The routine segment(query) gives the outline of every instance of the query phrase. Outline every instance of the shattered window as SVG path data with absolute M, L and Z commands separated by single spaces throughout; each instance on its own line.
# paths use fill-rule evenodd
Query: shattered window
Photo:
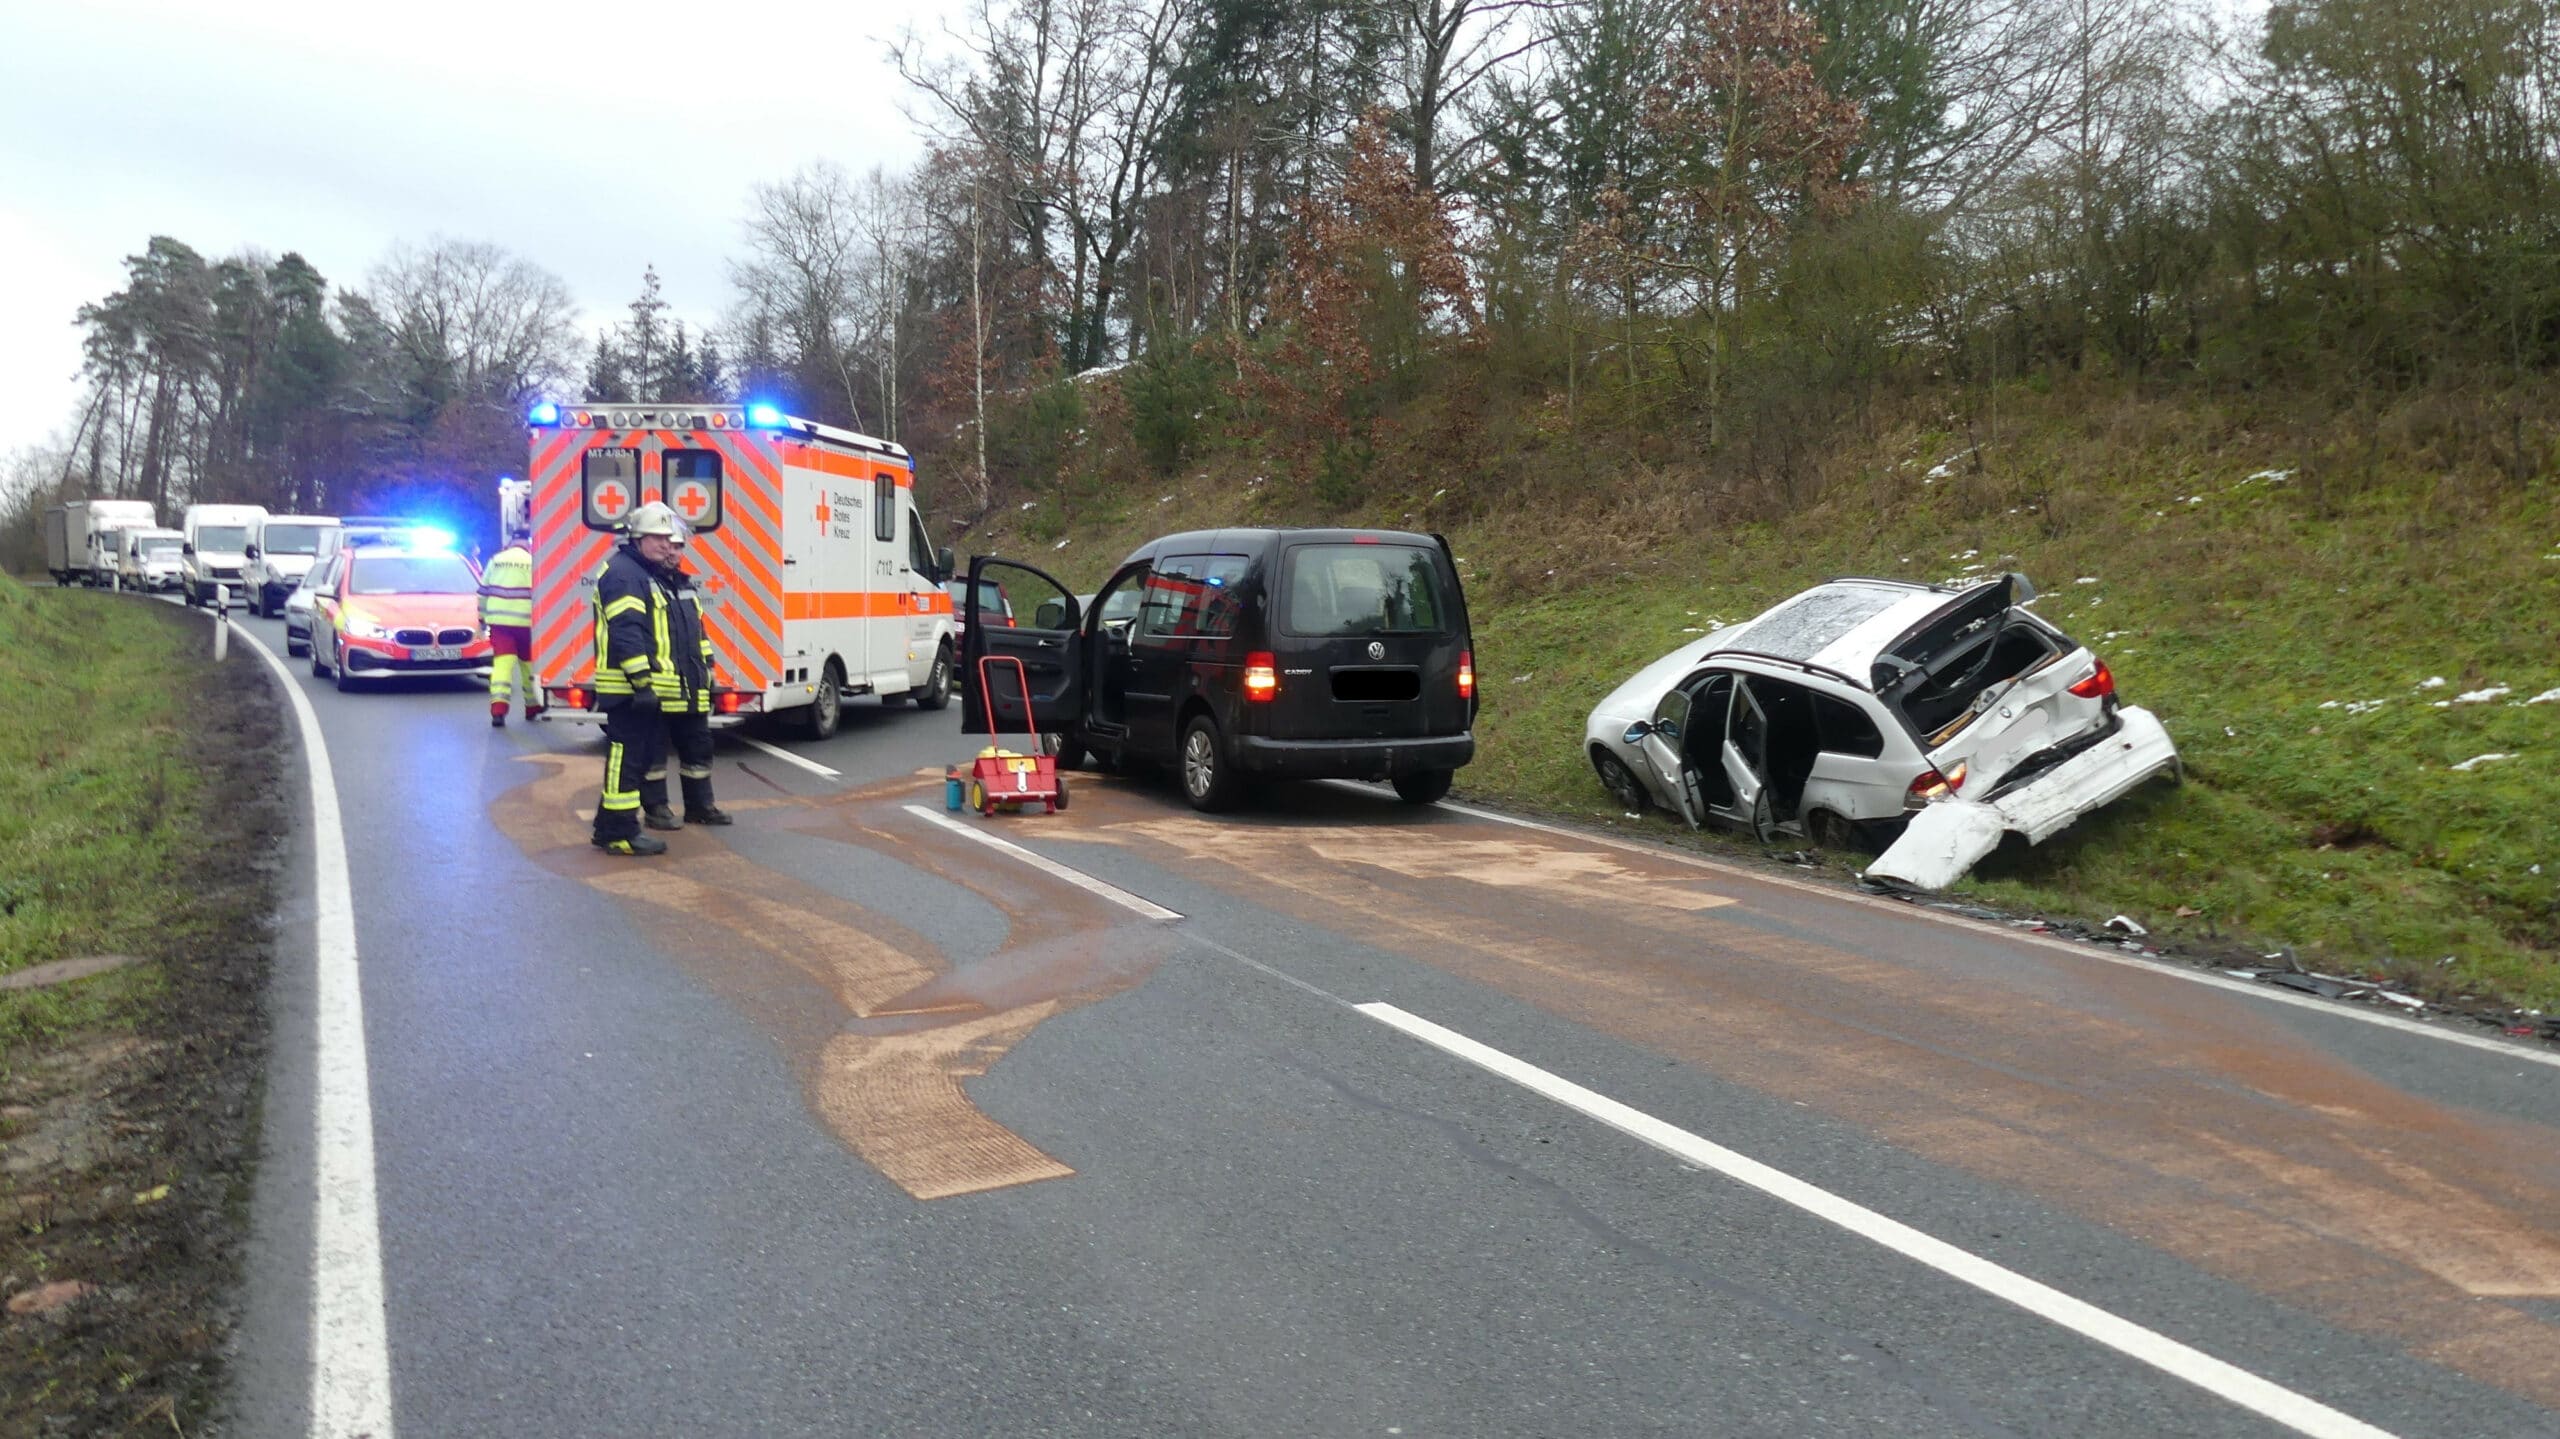
M 1814 714 L 1821 750 L 1858 758 L 1877 758 L 1882 755 L 1883 741 L 1881 732 L 1861 706 L 1816 691 L 1813 695 Z
M 1741 642 L 1749 649 L 1799 661 L 1809 661 L 1859 625 L 1908 598 L 1910 592 L 1880 587 L 1843 585 L 1818 588 L 1796 597 L 1752 623 Z

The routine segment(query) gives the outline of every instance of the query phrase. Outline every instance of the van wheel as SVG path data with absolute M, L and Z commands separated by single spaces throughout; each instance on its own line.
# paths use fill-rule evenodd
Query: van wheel
M 1186 798 L 1195 809 L 1205 812 L 1217 812 L 1233 808 L 1244 788 L 1230 766 L 1214 719 L 1203 713 L 1194 717 L 1185 728 L 1180 755 L 1180 779 Z
M 286 639 L 286 646 L 288 657 L 300 657 L 310 652 L 310 645 L 306 642 L 298 642 L 288 635 Z
M 1453 783 L 1454 771 L 1447 769 L 1427 769 L 1394 776 L 1391 781 L 1395 791 L 1401 799 L 1410 804 L 1426 805 L 1435 804 L 1447 795 Z
M 826 740 L 836 733 L 841 720 L 843 674 L 840 664 L 831 657 L 825 665 L 812 702 L 804 708 L 800 728 L 804 737 L 815 740 Z
M 951 651 L 947 643 L 939 646 L 926 685 L 909 693 L 914 703 L 921 710 L 941 710 L 947 706 L 951 698 L 953 671 Z

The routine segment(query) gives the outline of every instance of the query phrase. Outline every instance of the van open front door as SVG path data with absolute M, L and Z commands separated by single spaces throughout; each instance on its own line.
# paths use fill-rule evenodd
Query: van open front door
M 972 560 L 963 599 L 963 672 L 967 689 L 962 728 L 967 735 L 1061 733 L 1080 725 L 1084 700 L 1082 614 L 1074 594 L 1049 575 L 1025 565 L 981 555 Z M 978 600 L 991 585 L 1002 591 L 1013 614 L 1009 621 L 990 612 L 982 617 Z

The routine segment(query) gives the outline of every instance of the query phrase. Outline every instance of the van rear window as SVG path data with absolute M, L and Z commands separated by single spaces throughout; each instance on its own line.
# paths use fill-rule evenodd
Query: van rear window
M 1279 624 L 1284 633 L 1308 638 L 1407 633 L 1442 633 L 1446 626 L 1439 565 L 1434 551 L 1405 544 L 1316 544 L 1297 547 L 1289 553 Z

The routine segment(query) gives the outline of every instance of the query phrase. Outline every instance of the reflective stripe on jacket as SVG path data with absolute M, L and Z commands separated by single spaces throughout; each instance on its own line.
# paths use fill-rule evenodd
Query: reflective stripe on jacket
M 511 545 L 490 558 L 483 572 L 479 592 L 479 613 L 483 626 L 508 626 L 528 628 L 532 625 L 532 556 L 522 545 Z
M 662 708 L 709 713 L 711 706 L 711 649 L 689 579 L 679 573 L 672 586 L 652 572 L 628 545 L 616 551 L 599 574 L 595 587 L 595 688 L 601 697 L 629 696 L 644 687 L 658 695 Z

